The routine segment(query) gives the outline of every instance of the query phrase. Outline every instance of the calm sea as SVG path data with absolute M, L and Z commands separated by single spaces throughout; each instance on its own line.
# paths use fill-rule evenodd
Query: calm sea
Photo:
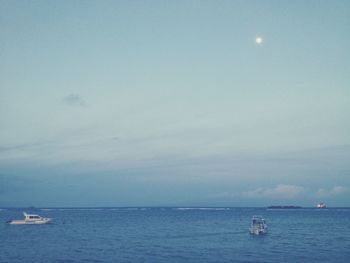
M 0 262 L 161 262 L 320 262 L 350 262 L 350 209 L 341 208 L 325 209 L 268 210 L 264 208 L 113 208 L 63 209 L 0 209 Z M 46 225 L 7 225 L 6 221 L 12 219 L 21 219 L 23 210 L 53 218 L 53 223 Z M 252 236 L 247 232 L 252 215 L 261 215 L 268 221 L 269 233 L 264 236 Z

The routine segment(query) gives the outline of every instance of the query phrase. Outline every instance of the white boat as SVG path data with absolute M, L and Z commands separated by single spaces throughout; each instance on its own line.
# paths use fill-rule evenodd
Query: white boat
M 53 219 L 49 218 L 44 218 L 38 215 L 34 214 L 28 214 L 24 212 L 23 213 L 25 217 L 23 220 L 12 220 L 7 223 L 15 225 L 30 224 L 44 224 L 48 223 Z
M 252 218 L 251 225 L 249 229 L 250 234 L 257 235 L 261 235 L 267 233 L 267 225 L 265 219 L 264 220 L 262 216 L 253 216 Z
M 316 206 L 316 208 L 326 208 L 326 205 L 323 203 L 318 203 Z

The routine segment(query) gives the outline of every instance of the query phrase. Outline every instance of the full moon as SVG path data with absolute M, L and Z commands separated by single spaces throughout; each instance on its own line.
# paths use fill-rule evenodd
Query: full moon
M 258 37 L 257 36 L 255 40 L 256 44 L 260 45 L 258 44 L 262 44 L 263 40 L 263 38 L 259 36 Z

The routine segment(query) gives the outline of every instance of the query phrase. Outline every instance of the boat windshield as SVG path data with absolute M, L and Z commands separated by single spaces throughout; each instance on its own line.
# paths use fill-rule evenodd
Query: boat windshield
M 29 216 L 30 219 L 40 219 L 40 217 L 38 216 Z
M 263 224 L 265 224 L 265 220 L 263 218 L 259 217 L 253 217 L 252 220 L 252 224 L 258 225 Z

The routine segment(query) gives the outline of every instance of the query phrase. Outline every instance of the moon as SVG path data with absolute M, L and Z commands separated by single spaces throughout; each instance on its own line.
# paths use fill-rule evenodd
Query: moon
M 261 36 L 257 36 L 255 39 L 256 44 L 260 45 L 261 44 L 263 43 L 263 38 Z

